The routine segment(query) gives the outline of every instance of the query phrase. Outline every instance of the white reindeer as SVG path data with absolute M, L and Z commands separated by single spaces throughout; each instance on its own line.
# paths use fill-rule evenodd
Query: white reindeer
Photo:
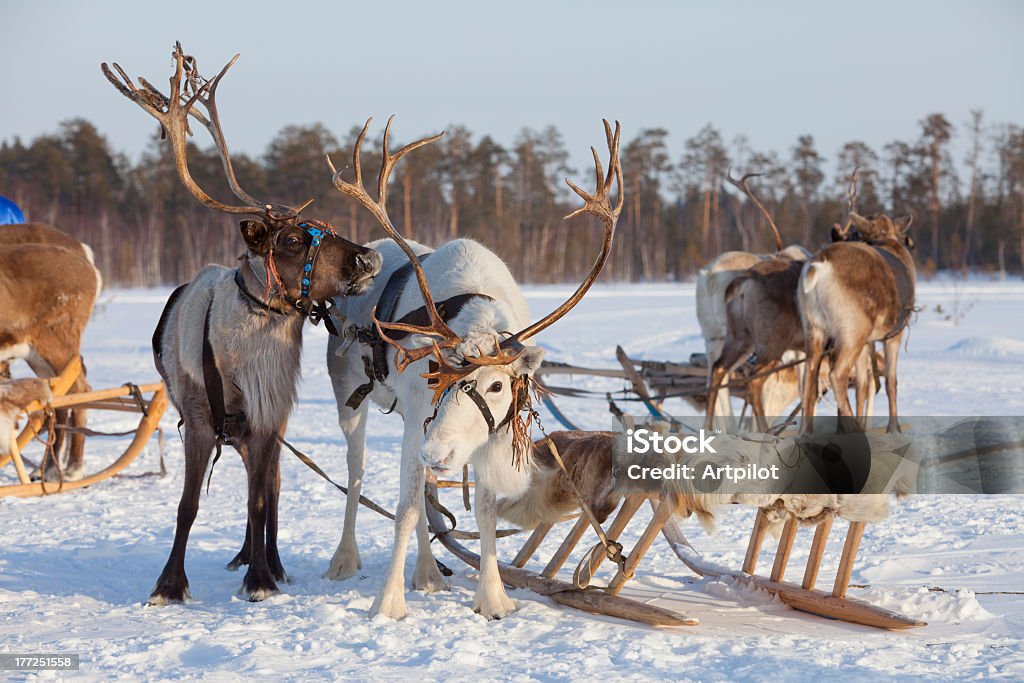
M 496 557 L 496 494 L 518 498 L 527 489 L 531 476 L 529 422 L 532 412 L 529 389 L 544 352 L 530 340 L 574 307 L 594 282 L 608 257 L 623 196 L 618 151 L 620 130 L 604 122 L 611 163 L 606 176 L 595 149 L 597 188 L 592 196 L 566 181 L 586 204 L 566 218 L 588 213 L 598 217 L 606 226 L 602 250 L 589 274 L 571 297 L 548 316 L 529 326 L 528 305 L 505 264 L 484 246 L 466 239 L 454 240 L 431 252 L 421 265 L 417 257 L 430 251 L 421 245 L 406 242 L 396 232 L 386 212 L 387 179 L 396 161 L 408 152 L 441 136 L 413 142 L 392 155 L 388 151 L 389 122 L 384 137 L 384 159 L 378 180 L 378 199 L 373 201 L 362 185 L 359 151 L 369 120 L 356 142 L 353 155 L 354 183 L 345 182 L 336 171 L 334 185 L 369 210 L 396 244 L 374 244 L 384 258 L 381 276 L 368 294 L 336 302 L 347 319 L 346 327 L 365 342 L 379 335 L 375 343 L 329 346 L 328 365 L 339 407 L 339 420 L 348 444 L 349 492 L 342 538 L 326 576 L 339 580 L 353 575 L 360 566 L 355 533 L 356 510 L 364 469 L 364 442 L 368 406 L 359 395 L 402 415 L 405 425 L 402 448 L 400 499 L 396 513 L 394 547 L 385 583 L 370 609 L 370 616 L 381 614 L 397 619 L 406 616 L 404 566 L 409 536 L 415 527 L 420 548 L 411 585 L 418 590 L 435 591 L 447 587 L 430 551 L 424 504 L 425 466 L 436 475 L 451 475 L 472 462 L 475 474 L 475 513 L 481 539 L 481 569 L 473 610 L 489 618 L 502 618 L 516 609 L 501 584 Z M 409 263 L 417 281 L 402 284 L 389 320 L 378 320 L 388 306 L 379 300 L 394 272 Z M 382 373 L 373 370 L 373 345 L 388 355 Z M 618 201 L 614 209 L 608 201 L 613 179 L 617 182 Z

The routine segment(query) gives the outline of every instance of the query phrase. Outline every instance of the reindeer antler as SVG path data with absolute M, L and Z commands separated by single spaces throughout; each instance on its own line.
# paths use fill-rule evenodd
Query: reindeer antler
M 388 179 L 398 161 L 409 152 L 433 142 L 443 136 L 444 132 L 418 140 L 406 145 L 392 155 L 389 150 L 390 129 L 394 119 L 393 115 L 388 119 L 383 138 L 382 162 L 377 183 L 377 200 L 373 199 L 366 190 L 362 180 L 361 157 L 361 146 L 373 118 L 368 118 L 354 144 L 352 162 L 354 173 L 354 182 L 347 182 L 342 177 L 342 172 L 336 169 L 328 155 L 327 162 L 331 170 L 333 183 L 338 190 L 355 199 L 374 216 L 387 235 L 393 239 L 405 253 L 412 265 L 423 298 L 430 323 L 428 327 L 423 327 L 379 321 L 376 317 L 374 308 L 372 317 L 382 338 L 397 350 L 396 364 L 400 372 L 410 364 L 432 353 L 434 345 L 440 348 L 452 348 L 461 340 L 446 324 L 437 310 L 430 293 L 422 267 L 415 253 L 394 227 L 386 209 L 387 187 Z M 387 336 L 385 329 L 428 335 L 436 339 L 431 346 L 407 349 Z
M 309 200 L 298 206 L 277 205 L 260 202 L 244 191 L 237 182 L 221 127 L 215 99 L 217 86 L 239 57 L 237 53 L 213 79 L 207 80 L 199 75 L 197 62 L 193 56 L 184 54 L 181 44 L 177 42 L 171 56 L 175 62 L 175 71 L 170 80 L 170 97 L 166 96 L 143 77 L 138 78 L 141 87 L 137 87 L 117 63 L 112 63 L 117 76 L 104 62 L 100 69 L 115 88 L 158 121 L 171 144 L 174 161 L 180 179 L 187 189 L 206 206 L 226 213 L 255 215 L 272 220 L 282 220 L 295 217 L 314 200 Z M 243 202 L 244 206 L 228 205 L 215 200 L 196 183 L 189 170 L 186 157 L 187 137 L 192 134 L 187 122 L 189 115 L 200 122 L 208 131 L 215 142 L 228 183 L 235 196 Z M 206 109 L 206 114 L 196 108 L 197 104 Z
M 502 347 L 509 347 L 534 336 L 561 318 L 576 306 L 592 285 L 603 268 L 608 258 L 613 240 L 615 227 L 624 202 L 621 166 L 619 157 L 620 123 L 616 121 L 614 134 L 608 121 L 603 120 L 610 157 L 608 170 L 606 175 L 596 148 L 591 147 L 595 165 L 596 188 L 593 194 L 585 192 L 566 177 L 566 183 L 584 201 L 584 205 L 567 215 L 563 220 L 568 220 L 584 214 L 590 214 L 598 218 L 605 226 L 605 233 L 601 251 L 585 279 L 570 298 L 549 314 L 503 342 Z M 609 203 L 613 179 L 616 183 L 618 199 L 614 207 Z
M 853 217 L 856 213 L 857 185 L 857 176 L 860 166 L 856 164 L 851 175 L 847 192 L 848 204 L 848 216 L 845 225 L 841 227 L 836 222 L 834 225 L 841 235 L 846 235 L 849 231 L 852 225 Z
M 783 248 L 781 236 L 772 216 L 750 188 L 748 182 L 749 178 L 763 176 L 763 173 L 749 173 L 745 175 L 738 181 L 731 176 L 731 167 L 727 171 L 726 180 L 732 185 L 741 191 L 752 200 L 767 220 L 773 232 L 776 243 L 777 251 L 782 251 Z
M 388 138 L 393 115 L 384 131 L 383 162 L 378 180 L 378 198 L 375 202 L 365 190 L 362 181 L 360 161 L 360 148 L 372 118 L 367 121 L 356 141 L 353 152 L 354 183 L 345 182 L 328 158 L 336 188 L 354 198 L 370 211 L 384 230 L 404 251 L 413 267 L 424 301 L 429 323 L 425 326 L 380 321 L 373 315 L 374 322 L 381 337 L 397 351 L 396 364 L 400 372 L 410 364 L 428 356 L 435 357 L 432 366 L 423 376 L 434 390 L 433 401 L 437 402 L 454 383 L 480 366 L 503 366 L 513 363 L 525 351 L 522 343 L 560 319 L 579 302 L 594 282 L 607 261 L 611 247 L 616 223 L 624 201 L 621 167 L 619 156 L 620 124 L 616 122 L 614 134 L 608 121 L 603 121 L 610 155 L 607 175 L 596 150 L 592 148 L 595 164 L 596 188 L 593 194 L 585 192 L 566 178 L 567 183 L 584 201 L 584 206 L 565 216 L 566 220 L 587 213 L 595 216 L 605 224 L 605 235 L 601 251 L 586 278 L 569 299 L 545 317 L 499 343 L 495 339 L 495 351 L 474 356 L 464 356 L 461 366 L 450 363 L 444 351 L 458 346 L 464 340 L 449 328 L 437 310 L 419 259 L 391 223 L 385 204 L 387 180 L 396 162 L 408 152 L 438 139 L 444 133 L 410 143 L 393 155 L 389 153 Z M 406 348 L 387 335 L 387 331 L 398 331 L 431 337 L 429 346 Z M 618 200 L 614 207 L 609 203 L 613 179 L 617 186 Z

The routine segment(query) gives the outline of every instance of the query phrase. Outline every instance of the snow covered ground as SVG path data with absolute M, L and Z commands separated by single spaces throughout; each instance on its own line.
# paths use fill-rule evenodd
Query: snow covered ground
M 401 622 L 365 618 L 391 555 L 392 524 L 363 510 L 360 517 L 362 572 L 343 583 L 321 578 L 340 536 L 344 498 L 290 456 L 283 456 L 280 549 L 292 582 L 267 602 L 251 604 L 236 595 L 242 577 L 223 568 L 241 544 L 245 526 L 243 468 L 230 450 L 218 465 L 191 537 L 187 565 L 194 601 L 184 606 L 142 608 L 169 551 L 183 471 L 182 447 L 173 429 L 178 417 L 172 408 L 165 419 L 168 476 L 109 480 L 89 489 L 42 499 L 0 500 L 0 652 L 81 653 L 81 679 L 246 679 L 425 678 L 546 680 L 557 678 L 715 680 L 1024 679 L 1024 596 L 1004 593 L 1024 590 L 1024 496 L 918 496 L 898 505 L 891 519 L 868 528 L 854 574 L 852 594 L 928 621 L 929 627 L 909 632 L 884 632 L 804 615 L 729 582 L 696 579 L 659 539 L 628 592 L 701 619 L 697 628 L 658 630 L 576 612 L 526 591 L 510 592 L 520 610 L 503 621 L 488 622 L 471 612 L 474 573 L 439 548 L 438 556 L 455 571 L 451 592 L 408 595 L 409 616 Z M 1024 415 L 1024 282 L 921 283 L 918 301 L 927 308 L 914 324 L 900 367 L 901 412 L 907 415 Z M 591 366 L 613 366 L 616 343 L 636 357 L 679 360 L 702 348 L 694 312 L 693 285 L 607 286 L 595 289 L 570 316 L 542 335 L 550 359 Z M 103 294 L 82 349 L 94 388 L 154 380 L 149 340 L 167 291 L 114 291 Z M 326 342 L 323 328 L 307 328 L 303 383 L 288 437 L 339 481 L 345 480 L 344 450 L 323 358 Z M 400 418 L 371 412 L 366 495 L 393 509 L 398 471 Z M 708 537 L 693 521 L 682 526 L 695 546 L 713 560 L 739 567 L 754 512 L 738 508 L 722 515 L 717 533 Z M 569 416 L 590 428 L 607 428 L 609 420 L 603 401 L 560 401 Z M 531 310 L 538 315 L 561 301 L 567 287 L 529 288 Z M 86 455 L 93 467 L 114 457 L 124 442 L 95 438 Z M 127 471 L 135 475 L 159 469 L 155 442 Z M 91 426 L 100 429 L 130 428 L 125 418 L 94 413 Z M 821 576 L 834 575 L 840 544 L 835 533 Z M 810 541 L 806 531 L 799 536 L 790 567 L 800 567 Z M 510 560 L 519 541 L 507 538 L 499 546 L 500 556 Z

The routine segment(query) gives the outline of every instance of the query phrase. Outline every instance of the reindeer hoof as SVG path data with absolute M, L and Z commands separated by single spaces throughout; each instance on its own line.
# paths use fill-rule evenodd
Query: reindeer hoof
M 230 562 L 225 565 L 225 569 L 232 571 L 237 571 L 242 566 L 249 564 L 249 560 L 248 553 L 243 553 L 241 550 Z
M 165 585 L 159 583 L 145 604 L 146 607 L 164 606 L 170 604 L 182 604 L 187 600 L 192 598 L 188 588 L 187 580 L 183 584 L 173 585 L 169 583 Z
M 357 551 L 353 553 L 342 553 L 339 551 L 334 557 L 327 571 L 325 572 L 324 577 L 328 579 L 337 581 L 344 580 L 356 575 L 361 568 L 361 560 Z
M 489 620 L 499 620 L 510 615 L 517 610 L 515 604 L 508 596 L 503 595 L 501 599 L 475 600 L 474 611 Z
M 280 593 L 279 589 L 275 586 L 274 588 L 265 588 L 250 590 L 248 591 L 248 598 L 249 602 L 260 602 L 268 598 Z
M 278 587 L 268 568 L 264 568 L 264 571 L 254 572 L 250 564 L 250 568 L 243 580 L 242 591 L 247 594 L 250 602 L 259 602 L 280 592 Z
M 390 595 L 386 592 L 377 596 L 368 613 L 369 618 L 373 618 L 380 615 L 396 620 L 403 619 L 407 614 L 405 603 L 404 595 L 401 591 L 397 591 L 395 596 Z
M 412 587 L 416 590 L 430 593 L 449 590 L 450 586 L 444 577 L 436 562 L 431 558 L 429 563 L 417 563 L 412 579 Z

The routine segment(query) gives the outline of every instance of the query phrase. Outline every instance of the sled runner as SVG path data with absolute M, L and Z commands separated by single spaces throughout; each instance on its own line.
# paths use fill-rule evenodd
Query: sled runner
M 794 609 L 819 616 L 872 627 L 895 630 L 923 627 L 926 623 L 846 595 L 860 542 L 866 526 L 864 522 L 850 522 L 835 578 L 829 591 L 816 588 L 822 559 L 835 518 L 828 517 L 816 524 L 810 551 L 800 583 L 785 581 L 787 567 L 798 529 L 798 519 L 791 515 L 783 528 L 769 575 L 756 574 L 757 562 L 770 524 L 764 511 L 758 511 L 741 569 L 737 571 L 709 562 L 690 549 L 673 517 L 675 505 L 653 496 L 632 495 L 624 497 L 607 528 L 605 543 L 595 538 L 586 515 L 560 524 L 540 524 L 531 534 L 510 564 L 499 564 L 502 580 L 510 586 L 527 589 L 549 597 L 557 603 L 593 613 L 621 618 L 660 627 L 699 625 L 699 619 L 622 596 L 621 591 L 638 570 L 644 557 L 660 534 L 683 563 L 701 577 L 727 577 L 769 592 Z M 645 501 L 649 501 L 654 514 L 634 545 L 626 553 L 615 541 L 626 529 Z M 557 529 L 567 529 L 564 539 L 539 571 L 526 568 L 547 536 Z M 479 557 L 448 533 L 440 531 L 438 538 L 449 551 L 474 568 L 479 568 Z M 617 561 L 618 565 L 604 586 L 589 585 L 607 557 Z M 440 512 L 428 505 L 426 513 L 434 532 L 447 528 Z M 579 557 L 579 562 L 571 582 L 558 577 L 568 560 Z M 594 547 L 580 555 L 573 552 L 589 533 L 591 538 L 583 547 Z
M 30 497 L 59 493 L 91 485 L 115 475 L 129 465 L 137 456 L 157 428 L 168 402 L 165 388 L 162 382 L 142 385 L 127 384 L 116 388 L 69 394 L 69 390 L 82 372 L 81 358 L 76 358 L 55 378 L 48 380 L 50 398 L 34 400 L 25 405 L 16 406 L 11 419 L 23 417 L 27 419 L 25 427 L 15 435 L 12 429 L 9 444 L 0 449 L 0 468 L 12 461 L 19 483 L 0 487 L 0 496 Z M 135 430 L 123 434 L 134 436 L 128 447 L 113 463 L 101 470 L 73 481 L 32 481 L 22 456 L 23 449 L 42 432 L 54 430 L 53 410 L 69 408 L 141 413 L 141 418 Z M 44 470 L 48 459 L 48 454 L 39 468 Z M 99 435 L 89 430 L 81 430 L 87 435 Z

